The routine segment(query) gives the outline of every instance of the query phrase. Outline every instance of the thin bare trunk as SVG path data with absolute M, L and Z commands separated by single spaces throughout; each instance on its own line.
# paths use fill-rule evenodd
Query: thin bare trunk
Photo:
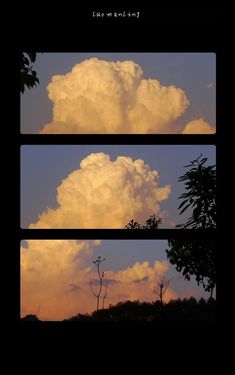
M 97 299 L 96 308 L 97 312 L 99 310 L 99 306 L 101 293 L 102 292 L 103 282 L 104 273 L 103 271 L 101 275 L 100 272 L 100 265 L 105 259 L 105 258 L 103 259 L 102 260 L 100 256 L 98 257 L 97 257 L 96 261 L 93 261 L 93 262 L 96 266 L 97 267 L 97 271 L 99 279 L 99 288 L 98 293 L 95 293 L 95 292 L 92 285 L 92 281 L 90 279 L 90 286 L 92 293 L 96 298 Z
M 105 280 L 106 282 L 105 289 L 105 293 L 103 297 L 102 309 L 104 309 L 105 300 L 107 295 L 108 282 L 109 281 Z

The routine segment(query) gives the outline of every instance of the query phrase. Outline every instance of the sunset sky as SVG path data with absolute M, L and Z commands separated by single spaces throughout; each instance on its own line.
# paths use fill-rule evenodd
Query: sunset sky
M 39 53 L 34 67 L 37 72 L 40 81 L 39 85 L 21 95 L 21 133 L 148 133 L 213 133 L 216 126 L 215 100 L 216 96 L 216 56 L 212 53 L 43 53 Z M 49 91 L 49 100 L 47 87 Z
M 215 147 L 199 145 L 181 146 L 137 145 L 72 145 L 21 146 L 21 226 L 25 228 L 29 226 L 39 228 L 98 228 L 122 228 L 133 218 L 143 223 L 151 214 L 156 213 L 164 219 L 161 228 L 173 228 L 176 224 L 184 222 L 189 215 L 187 211 L 180 218 L 177 211 L 179 203 L 178 196 L 184 192 L 184 185 L 176 180 L 187 170 L 183 167 L 196 158 L 202 153 L 204 157 L 208 157 L 208 164 L 215 164 Z M 144 167 L 136 167 L 135 160 L 142 159 Z M 128 163 L 117 157 L 127 157 L 131 158 Z M 158 172 L 158 176 L 153 176 L 153 182 L 150 177 L 154 170 Z M 83 159 L 88 160 L 82 163 L 82 169 L 80 164 Z M 39 214 L 43 213 L 43 217 L 39 220 Z M 104 154 L 111 159 L 106 161 Z
M 108 292 L 105 307 L 126 300 L 155 301 L 156 297 L 152 291 L 155 284 L 161 276 L 165 276 L 172 281 L 163 299 L 167 302 L 171 299 L 189 297 L 193 296 L 198 299 L 202 297 L 209 298 L 209 294 L 203 291 L 203 288 L 198 286 L 194 279 L 190 281 L 185 281 L 180 273 L 176 272 L 168 262 L 166 256 L 167 241 L 163 240 L 77 240 L 31 240 L 21 242 L 21 317 L 30 314 L 37 314 L 41 320 L 61 320 L 82 313 L 94 311 L 96 307 L 96 301 L 91 292 L 89 283 L 92 279 L 94 284 L 97 279 L 96 269 L 92 262 L 99 256 L 106 258 L 100 269 L 105 272 L 105 278 L 109 280 Z

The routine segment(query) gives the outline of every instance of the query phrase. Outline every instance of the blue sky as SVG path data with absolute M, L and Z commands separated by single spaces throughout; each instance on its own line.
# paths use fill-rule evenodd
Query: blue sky
M 40 81 L 39 85 L 30 90 L 26 89 L 25 93 L 21 97 L 21 133 L 37 133 L 45 123 L 49 122 L 52 118 L 52 104 L 47 95 L 47 87 L 53 75 L 68 73 L 74 65 L 92 57 L 112 61 L 132 60 L 140 65 L 143 69 L 145 78 L 150 78 L 159 80 L 162 85 L 174 85 L 184 90 L 187 96 L 190 101 L 190 105 L 184 114 L 176 121 L 185 124 L 193 119 L 202 117 L 208 122 L 215 126 L 216 116 L 215 106 L 216 94 L 215 90 L 216 84 L 216 55 L 212 53 L 95 53 L 81 53 L 38 53 L 37 60 L 34 66 Z
M 79 168 L 81 160 L 89 154 L 93 152 L 103 152 L 109 154 L 112 161 L 118 156 L 129 156 L 135 159 L 142 159 L 153 169 L 159 171 L 160 186 L 171 185 L 172 191 L 168 199 L 161 204 L 161 208 L 169 213 L 168 220 L 180 223 L 188 216 L 187 212 L 179 218 L 177 208 L 180 202 L 176 199 L 184 190 L 184 184 L 177 182 L 179 176 L 183 174 L 185 170 L 184 166 L 197 157 L 202 153 L 204 157 L 208 157 L 208 164 L 215 164 L 215 146 L 199 145 L 176 145 L 165 146 L 155 145 L 67 145 L 36 145 L 30 146 L 21 146 L 21 226 L 26 227 L 31 223 L 36 221 L 38 214 L 48 207 L 56 207 L 56 189 L 64 178 L 74 170 Z M 164 223 L 161 228 L 168 227 Z

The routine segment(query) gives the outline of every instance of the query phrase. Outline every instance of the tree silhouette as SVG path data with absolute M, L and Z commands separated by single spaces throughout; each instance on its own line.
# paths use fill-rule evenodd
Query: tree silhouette
M 104 309 L 105 304 L 105 300 L 107 296 L 108 282 L 108 280 L 105 280 L 105 292 L 103 296 L 102 309 Z
M 154 230 L 158 229 L 159 225 L 160 224 L 162 223 L 162 219 L 161 218 L 157 218 L 155 214 L 151 216 L 144 222 L 146 223 L 142 225 L 137 222 L 136 221 L 132 219 L 125 227 L 125 229 L 141 229 L 150 230 Z
M 216 265 L 215 242 L 214 240 L 186 239 L 182 240 L 174 239 L 169 239 L 168 242 L 169 249 L 166 250 L 167 256 L 171 264 L 173 264 L 178 272 L 182 272 L 183 275 L 186 280 L 190 280 L 191 276 L 195 276 L 198 284 L 202 284 L 203 288 L 210 293 L 211 298 L 216 284 Z
M 98 312 L 99 308 L 99 303 L 102 290 L 103 284 L 104 272 L 101 273 L 100 268 L 100 264 L 107 259 L 103 258 L 102 260 L 101 256 L 98 256 L 96 260 L 92 262 L 96 265 L 94 266 L 96 266 L 99 279 L 99 286 L 98 291 L 96 294 L 92 285 L 92 281 L 90 279 L 90 285 L 92 293 L 96 298 L 97 300 L 97 307 L 96 309 Z M 105 296 L 103 300 L 103 304 L 104 306 L 104 302 L 106 295 Z M 106 292 L 107 294 L 107 285 L 106 287 Z
M 181 195 L 178 199 L 184 200 L 179 205 L 178 209 L 181 209 L 180 214 L 184 213 L 189 208 L 193 209 L 191 217 L 187 220 L 185 224 L 180 224 L 176 226 L 179 228 L 189 229 L 210 228 L 215 228 L 216 224 L 216 176 L 215 165 L 209 166 L 203 165 L 207 162 L 207 158 L 201 158 L 202 154 L 198 158 L 190 162 L 190 164 L 185 166 L 187 168 L 191 167 L 186 173 L 181 176 L 178 181 L 185 181 L 185 186 L 186 192 Z
M 178 198 L 183 200 L 179 206 L 180 214 L 186 211 L 189 207 L 193 208 L 192 214 L 185 224 L 178 225 L 179 228 L 190 229 L 213 229 L 216 225 L 216 177 L 215 166 L 204 166 L 208 158 L 201 158 L 201 155 L 185 167 L 190 169 L 180 177 L 178 181 L 185 181 L 186 194 L 185 192 Z M 168 242 L 169 249 L 166 250 L 167 256 L 171 264 L 175 265 L 177 271 L 181 272 L 186 280 L 190 280 L 191 275 L 195 275 L 197 283 L 202 284 L 204 289 L 210 292 L 212 297 L 214 288 L 216 284 L 216 266 L 215 239 L 204 240 L 196 239 L 186 239 L 182 240 L 170 239 Z
M 65 320 L 66 321 L 116 321 L 114 322 L 123 321 L 143 321 L 147 322 L 156 321 L 215 321 L 216 317 L 216 303 L 214 299 L 208 299 L 208 302 L 203 299 L 199 301 L 192 297 L 190 298 L 172 300 L 167 303 L 161 304 L 160 301 L 151 302 L 127 301 L 120 302 L 115 305 L 110 305 L 108 308 L 95 311 L 90 314 L 77 314 L 77 315 Z
M 132 219 L 125 227 L 125 229 L 141 229 L 141 225 L 137 222 Z
M 159 297 L 161 305 L 163 305 L 163 297 L 166 291 L 169 286 L 170 282 L 171 281 L 166 278 L 168 277 L 163 276 L 163 277 L 159 279 L 156 286 L 154 287 L 153 292 Z
M 20 58 L 20 64 L 21 84 L 20 89 L 21 93 L 24 93 L 26 87 L 30 89 L 31 88 L 39 83 L 39 78 L 38 80 L 37 74 L 35 70 L 32 70 L 34 64 L 36 60 L 36 54 L 35 52 L 31 52 L 25 53 L 27 52 L 22 52 Z

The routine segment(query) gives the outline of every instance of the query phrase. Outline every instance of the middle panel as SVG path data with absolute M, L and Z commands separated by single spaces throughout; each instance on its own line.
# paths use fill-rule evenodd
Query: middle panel
M 179 179 L 188 169 L 191 162 L 205 158 L 204 166 L 215 165 L 215 146 L 201 145 L 180 146 L 152 145 L 29 145 L 21 146 L 21 227 L 33 229 L 120 229 L 129 228 L 134 225 L 144 228 L 151 217 L 158 228 L 174 228 L 178 225 L 185 222 L 191 214 L 190 207 L 180 215 L 178 208 L 180 203 L 179 198 L 185 191 L 185 183 Z

